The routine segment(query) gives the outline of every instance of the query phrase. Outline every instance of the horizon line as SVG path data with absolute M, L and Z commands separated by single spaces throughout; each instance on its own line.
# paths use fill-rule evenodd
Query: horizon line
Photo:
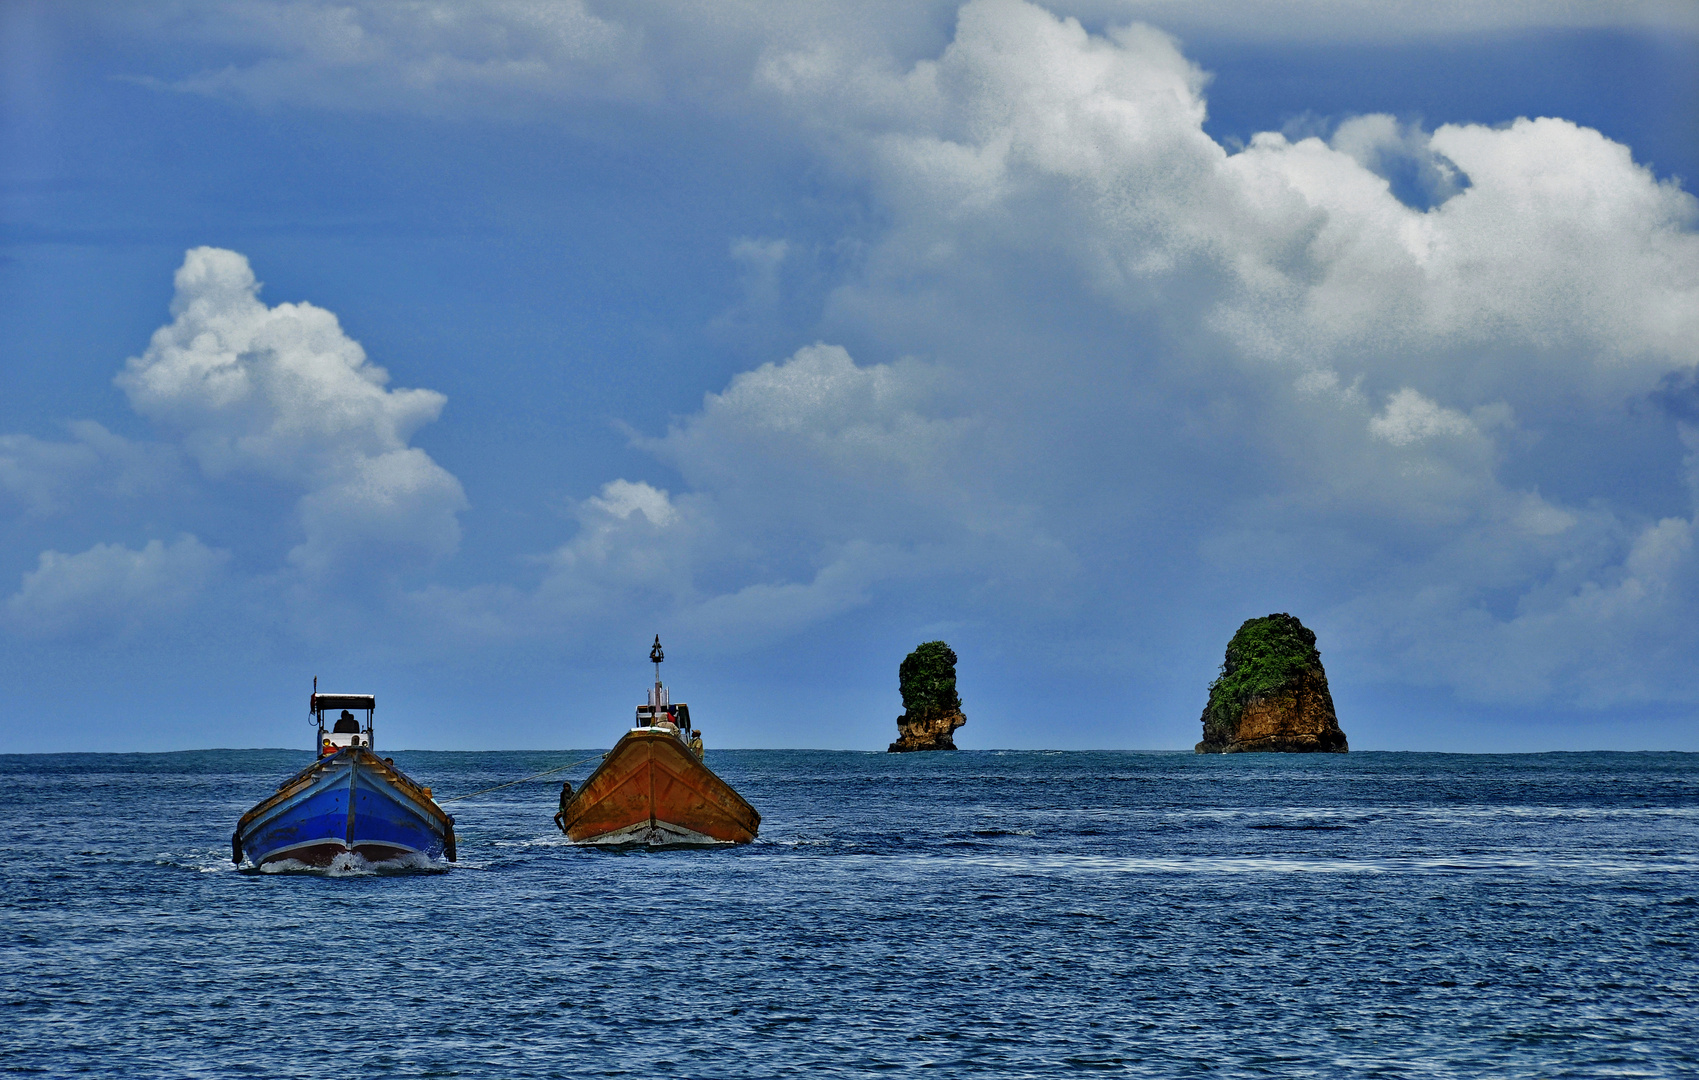
M 887 750 L 808 747 L 715 747 L 708 752 L 807 752 L 860 754 L 907 757 L 919 754 L 1088 754 L 1099 753 L 1184 755 L 1198 757 L 1260 757 L 1328 758 L 1367 754 L 1440 754 L 1466 756 L 1528 756 L 1568 754 L 1699 754 L 1699 750 L 1642 748 L 1632 749 L 1459 750 L 1365 749 L 1344 752 L 1243 751 L 1230 754 L 1198 752 L 1190 749 L 1067 748 L 959 748 L 948 750 L 894 752 Z M 0 757 L 71 756 L 160 756 L 196 753 L 282 752 L 312 754 L 311 748 L 289 747 L 206 747 L 165 750 L 52 750 L 18 751 L 0 750 Z M 544 749 L 486 749 L 400 748 L 386 753 L 544 754 L 598 752 L 596 747 Z

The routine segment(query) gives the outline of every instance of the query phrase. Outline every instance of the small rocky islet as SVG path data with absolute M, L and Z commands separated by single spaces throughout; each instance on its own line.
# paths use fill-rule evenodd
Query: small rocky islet
M 888 747 L 888 752 L 956 750 L 952 732 L 966 723 L 957 690 L 956 671 L 957 655 L 944 641 L 922 643 L 904 659 L 899 667 L 899 687 L 905 712 L 896 719 L 900 737 Z
M 1202 717 L 1203 739 L 1195 746 L 1196 753 L 1277 752 L 1348 752 L 1348 740 L 1339 725 L 1314 634 L 1291 614 L 1279 613 L 1246 620 L 1230 640 L 1219 676 L 1211 683 Z
M 1286 752 L 1348 753 L 1348 740 L 1340 727 L 1314 633 L 1288 612 L 1245 620 L 1228 643 L 1219 674 L 1210 685 L 1202 718 L 1203 738 L 1195 747 L 1195 753 Z M 905 711 L 897 719 L 899 738 L 888 746 L 888 753 L 956 749 L 952 733 L 966 723 L 957 688 L 955 652 L 943 640 L 921 643 L 899 665 L 899 687 Z

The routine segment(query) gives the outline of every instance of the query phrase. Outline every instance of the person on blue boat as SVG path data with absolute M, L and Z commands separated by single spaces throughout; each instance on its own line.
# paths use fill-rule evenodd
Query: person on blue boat
M 291 859 L 315 866 L 328 866 L 338 855 L 351 850 L 372 863 L 413 856 L 454 861 L 453 818 L 432 800 L 431 790 L 416 783 L 387 760 L 374 757 L 371 718 L 376 706 L 373 694 L 319 694 L 316 683 L 308 705 L 315 730 L 317 758 L 239 819 L 232 843 L 232 859 L 239 863 L 246 859 L 259 866 Z M 364 724 L 355 717 L 365 711 Z
M 344 709 L 334 725 L 332 735 L 354 735 L 349 745 L 360 746 L 359 734 L 361 730 L 358 721 L 349 710 Z M 320 748 L 320 757 L 335 755 L 341 748 L 335 740 L 325 737 Z

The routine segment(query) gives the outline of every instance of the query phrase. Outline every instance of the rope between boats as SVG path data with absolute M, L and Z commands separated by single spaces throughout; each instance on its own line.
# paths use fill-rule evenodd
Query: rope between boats
M 436 800 L 438 804 L 460 801 L 505 788 L 538 779 L 574 768 L 580 765 L 597 760 L 604 755 L 597 755 L 596 757 L 588 758 L 555 768 L 517 780 L 508 782 L 467 794 L 446 799 Z

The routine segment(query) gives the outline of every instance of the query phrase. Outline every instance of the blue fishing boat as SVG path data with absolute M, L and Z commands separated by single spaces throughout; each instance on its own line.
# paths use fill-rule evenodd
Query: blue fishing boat
M 309 705 L 317 726 L 317 760 L 282 783 L 276 792 L 242 816 L 232 837 L 232 860 L 239 865 L 246 859 L 256 866 L 291 860 L 312 867 L 327 867 L 340 856 L 353 853 L 371 864 L 411 858 L 456 860 L 453 819 L 434 802 L 430 788 L 422 786 L 375 752 L 373 725 L 376 698 L 371 695 L 317 693 L 316 681 Z M 327 729 L 326 714 L 340 711 L 340 715 Z M 354 715 L 354 710 L 365 711 L 364 727 Z

